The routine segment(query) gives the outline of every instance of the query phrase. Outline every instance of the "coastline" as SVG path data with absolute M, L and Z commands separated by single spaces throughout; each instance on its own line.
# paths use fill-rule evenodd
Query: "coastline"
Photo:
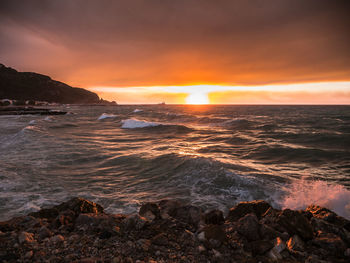
M 5 221 L 0 223 L 0 262 L 170 262 L 348 262 L 350 258 L 350 222 L 327 209 L 313 205 L 304 210 L 294 211 L 289 209 L 277 210 L 264 201 L 241 202 L 230 209 L 226 218 L 220 210 L 205 212 L 198 207 L 172 200 L 164 200 L 154 203 L 144 203 L 137 214 L 107 214 L 101 205 L 79 198 L 74 198 L 59 205 Z

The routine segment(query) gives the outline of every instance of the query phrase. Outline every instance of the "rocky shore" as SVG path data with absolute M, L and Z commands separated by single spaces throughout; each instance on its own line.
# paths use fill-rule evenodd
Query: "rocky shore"
M 25 107 L 0 107 L 0 115 L 63 115 L 67 114 L 67 112 L 58 110 L 54 110 L 45 108 Z
M 322 262 L 350 262 L 350 222 L 327 209 L 317 206 L 310 206 L 303 211 L 277 210 L 264 201 L 243 202 L 230 209 L 226 218 L 220 210 L 203 212 L 200 208 L 173 200 L 163 200 L 157 203 L 147 203 L 141 206 L 138 214 L 128 215 L 119 214 L 115 215 L 105 213 L 103 207 L 95 203 L 79 198 L 78 197 L 54 207 L 45 209 L 0 223 L 0 262 L 82 262 L 86 263 L 99 262 L 214 262 Z

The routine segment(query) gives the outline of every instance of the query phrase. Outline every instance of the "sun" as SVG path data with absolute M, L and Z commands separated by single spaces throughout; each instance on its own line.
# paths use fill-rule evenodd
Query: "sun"
M 186 104 L 209 104 L 209 102 L 208 97 L 206 93 L 191 93 L 187 96 L 186 100 Z

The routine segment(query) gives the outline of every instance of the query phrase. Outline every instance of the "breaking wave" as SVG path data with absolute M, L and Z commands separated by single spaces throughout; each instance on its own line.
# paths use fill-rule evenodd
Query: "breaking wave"
M 160 123 L 144 121 L 145 120 L 131 119 L 121 120 L 122 124 L 122 126 L 121 127 L 125 129 L 130 129 L 141 128 L 152 127 L 161 125 Z
M 350 220 L 350 191 L 343 186 L 338 184 L 332 184 L 322 181 L 316 180 L 318 181 L 311 180 L 301 179 L 293 181 L 291 185 L 285 188 L 287 194 L 282 203 L 282 208 L 299 209 L 304 209 L 310 205 L 317 205 L 325 207 Z
M 117 115 L 104 113 L 103 114 L 99 116 L 98 120 L 101 120 L 109 118 L 113 118 L 117 117 Z

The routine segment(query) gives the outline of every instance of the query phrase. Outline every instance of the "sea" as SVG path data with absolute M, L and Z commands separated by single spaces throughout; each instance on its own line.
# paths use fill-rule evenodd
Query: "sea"
M 108 106 L 84 106 L 62 105 L 53 109 L 67 111 L 67 115 L 47 116 L 26 115 L 10 116 L 0 116 L 0 221 L 58 204 L 71 198 L 78 196 L 101 204 L 108 213 L 135 213 L 144 202 L 174 199 L 206 209 L 218 208 L 226 212 L 238 202 L 260 199 L 268 201 L 277 208 L 305 209 L 310 203 L 327 207 L 350 220 L 350 106 L 277 106 L 221 105 L 130 105 Z

